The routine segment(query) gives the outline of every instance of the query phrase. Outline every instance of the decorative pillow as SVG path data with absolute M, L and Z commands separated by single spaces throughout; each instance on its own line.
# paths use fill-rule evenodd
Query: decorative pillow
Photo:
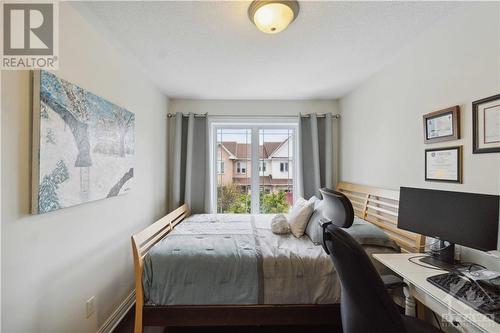
M 274 216 L 271 222 L 271 229 L 274 234 L 288 234 L 290 231 L 290 226 L 285 215 L 283 214 L 279 214 L 275 216 Z
M 312 242 L 316 245 L 321 245 L 323 238 L 323 231 L 319 223 L 320 220 L 323 216 L 323 209 L 324 201 L 318 199 L 315 203 L 315 209 L 313 213 L 310 218 L 305 231 L 305 234 L 308 235 Z
M 298 198 L 295 203 L 291 211 L 288 216 L 288 220 L 290 225 L 291 232 L 295 237 L 299 238 L 303 235 L 310 217 L 314 209 L 314 202 L 307 201 L 303 198 Z

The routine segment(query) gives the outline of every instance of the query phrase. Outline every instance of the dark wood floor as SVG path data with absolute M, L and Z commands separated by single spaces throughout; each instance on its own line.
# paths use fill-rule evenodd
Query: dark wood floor
M 274 333 L 278 332 L 297 333 L 317 332 L 340 333 L 342 332 L 341 328 L 336 326 L 288 326 L 285 325 L 281 326 L 270 326 L 264 327 L 260 326 L 244 327 L 170 327 L 162 331 L 165 333 L 207 333 L 211 332 L 224 333 Z M 133 333 L 134 323 L 134 308 L 133 306 L 116 328 L 113 333 Z

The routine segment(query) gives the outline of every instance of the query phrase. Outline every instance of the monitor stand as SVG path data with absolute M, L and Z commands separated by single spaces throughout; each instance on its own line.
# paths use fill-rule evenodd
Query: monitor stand
M 455 250 L 455 244 L 447 242 L 448 241 L 438 240 L 430 250 L 430 256 L 424 257 L 420 259 L 421 262 L 446 270 L 453 270 L 455 267 L 455 262 L 454 258 Z
M 453 270 L 455 267 L 455 265 L 438 259 L 432 256 L 428 256 L 421 258 L 419 261 L 426 264 L 445 270 Z

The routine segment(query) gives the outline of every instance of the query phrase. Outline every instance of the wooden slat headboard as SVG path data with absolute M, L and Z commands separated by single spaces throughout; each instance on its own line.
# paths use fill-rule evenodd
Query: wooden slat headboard
M 399 207 L 399 191 L 366 186 L 343 182 L 337 185 L 337 190 L 345 194 L 351 200 L 354 210 L 356 216 L 369 222 L 380 228 L 401 247 L 402 251 L 407 252 L 421 252 L 425 243 L 425 238 L 424 236 L 403 230 L 397 228 L 398 213 Z

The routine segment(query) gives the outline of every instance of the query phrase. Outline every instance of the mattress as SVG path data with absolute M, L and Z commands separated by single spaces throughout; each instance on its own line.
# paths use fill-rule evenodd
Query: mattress
M 152 247 L 144 259 L 143 284 L 145 303 L 151 305 L 185 305 L 288 304 L 331 304 L 338 303 L 340 298 L 340 284 L 331 261 L 320 245 L 316 245 L 305 235 L 297 240 L 292 234 L 284 235 L 276 235 L 271 232 L 270 224 L 273 215 L 221 214 L 198 214 L 187 218 L 162 240 Z M 367 253 L 395 252 L 394 249 L 377 246 L 366 246 Z

